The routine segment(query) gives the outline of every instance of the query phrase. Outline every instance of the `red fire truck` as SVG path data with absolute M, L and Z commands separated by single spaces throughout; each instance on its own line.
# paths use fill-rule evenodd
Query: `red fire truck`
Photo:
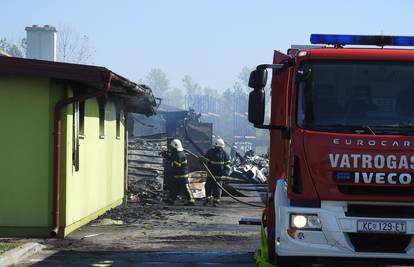
M 414 259 L 414 50 L 400 48 L 414 45 L 414 37 L 398 36 L 378 36 L 332 35 L 312 34 L 311 43 L 323 46 L 317 48 L 289 49 L 286 54 L 275 50 L 272 64 L 259 65 L 250 75 L 249 86 L 254 89 L 249 96 L 249 121 L 258 128 L 270 129 L 270 169 L 267 207 L 265 211 L 269 260 L 281 263 L 290 257 L 345 257 L 393 259 Z M 268 125 L 264 125 L 265 109 L 265 89 L 267 78 L 267 69 L 272 69 L 271 98 L 271 117 Z

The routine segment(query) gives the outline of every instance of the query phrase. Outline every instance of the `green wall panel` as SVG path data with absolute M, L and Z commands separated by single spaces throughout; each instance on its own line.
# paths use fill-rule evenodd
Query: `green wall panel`
M 67 124 L 66 153 L 67 160 L 66 171 L 66 208 L 65 226 L 68 226 L 81 220 L 85 217 L 123 198 L 124 192 L 124 144 L 123 127 L 121 123 L 121 139 L 116 139 L 116 112 L 114 103 L 110 101 L 107 102 L 105 113 L 105 134 L 104 138 L 100 138 L 99 133 L 99 113 L 98 104 L 96 99 L 92 99 L 85 102 L 85 113 L 84 138 L 80 140 L 80 167 L 79 171 L 75 171 L 72 165 L 72 107 L 68 108 Z
M 48 226 L 50 209 L 48 192 L 49 186 L 49 149 L 51 138 L 50 134 L 49 93 L 49 81 L 45 79 L 27 78 L 23 79 L 14 76 L 0 75 L 0 119 L 2 126 L 0 133 L 0 226 Z

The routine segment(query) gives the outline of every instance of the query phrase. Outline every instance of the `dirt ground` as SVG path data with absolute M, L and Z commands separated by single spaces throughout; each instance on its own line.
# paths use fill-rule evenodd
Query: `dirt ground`
M 239 225 L 238 221 L 242 217 L 260 218 L 261 209 L 240 204 L 229 198 L 224 198 L 219 207 L 203 206 L 201 201 L 197 202 L 195 206 L 184 206 L 179 202 L 173 206 L 161 203 L 151 204 L 130 203 L 114 209 L 87 225 L 77 230 L 64 239 L 56 239 L 36 240 L 46 245 L 47 249 L 23 262 L 18 266 L 76 266 L 94 266 L 110 255 L 111 261 L 117 263 L 104 266 L 152 266 L 153 262 L 157 266 L 204 266 L 209 263 L 221 266 L 255 266 L 250 253 L 259 248 L 259 226 L 247 225 Z M 244 198 L 245 201 L 261 204 L 259 198 Z M 182 265 L 186 260 L 195 264 L 186 265 Z M 146 259 L 152 262 L 140 262 Z M 171 252 L 175 254 L 161 254 Z M 215 257 L 217 253 L 222 256 Z
M 260 218 L 261 209 L 240 204 L 229 198 L 224 198 L 219 207 L 203 206 L 201 201 L 196 203 L 196 206 L 183 206 L 180 202 L 173 206 L 165 204 L 148 204 L 142 205 L 135 203 L 130 203 L 126 206 L 121 206 L 107 213 L 89 224 L 74 232 L 64 239 L 51 239 L 43 241 L 50 249 L 103 250 L 124 250 L 122 249 L 149 251 L 153 250 L 160 251 L 174 250 L 179 251 L 255 251 L 259 246 L 259 226 L 239 225 L 238 221 L 242 217 Z M 244 200 L 261 205 L 260 198 L 244 198 Z

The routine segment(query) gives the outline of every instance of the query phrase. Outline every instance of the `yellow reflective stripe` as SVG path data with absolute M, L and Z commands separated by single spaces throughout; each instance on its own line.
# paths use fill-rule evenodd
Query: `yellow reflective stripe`
M 174 167 L 175 164 L 178 168 L 181 164 L 180 163 L 176 161 L 172 161 L 171 163 L 171 167 Z
M 213 161 L 209 160 L 209 163 L 217 165 L 223 165 L 226 163 L 223 161 Z
M 183 175 L 175 175 L 172 177 L 177 178 L 187 178 L 190 176 L 187 174 Z
M 214 176 L 214 178 L 218 179 L 222 179 L 226 177 L 227 176 Z M 212 178 L 210 175 L 208 176 L 211 178 Z
M 177 161 L 172 161 L 171 163 L 171 167 L 174 167 L 174 165 L 178 167 L 180 167 L 187 164 L 187 160 L 186 160 L 182 162 L 181 163 Z

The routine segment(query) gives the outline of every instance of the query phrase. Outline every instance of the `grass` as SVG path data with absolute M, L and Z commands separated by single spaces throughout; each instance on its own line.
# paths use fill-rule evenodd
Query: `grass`
M 7 242 L 0 242 L 0 254 L 1 254 L 7 251 L 17 247 L 22 244 L 21 242 L 9 241 Z

